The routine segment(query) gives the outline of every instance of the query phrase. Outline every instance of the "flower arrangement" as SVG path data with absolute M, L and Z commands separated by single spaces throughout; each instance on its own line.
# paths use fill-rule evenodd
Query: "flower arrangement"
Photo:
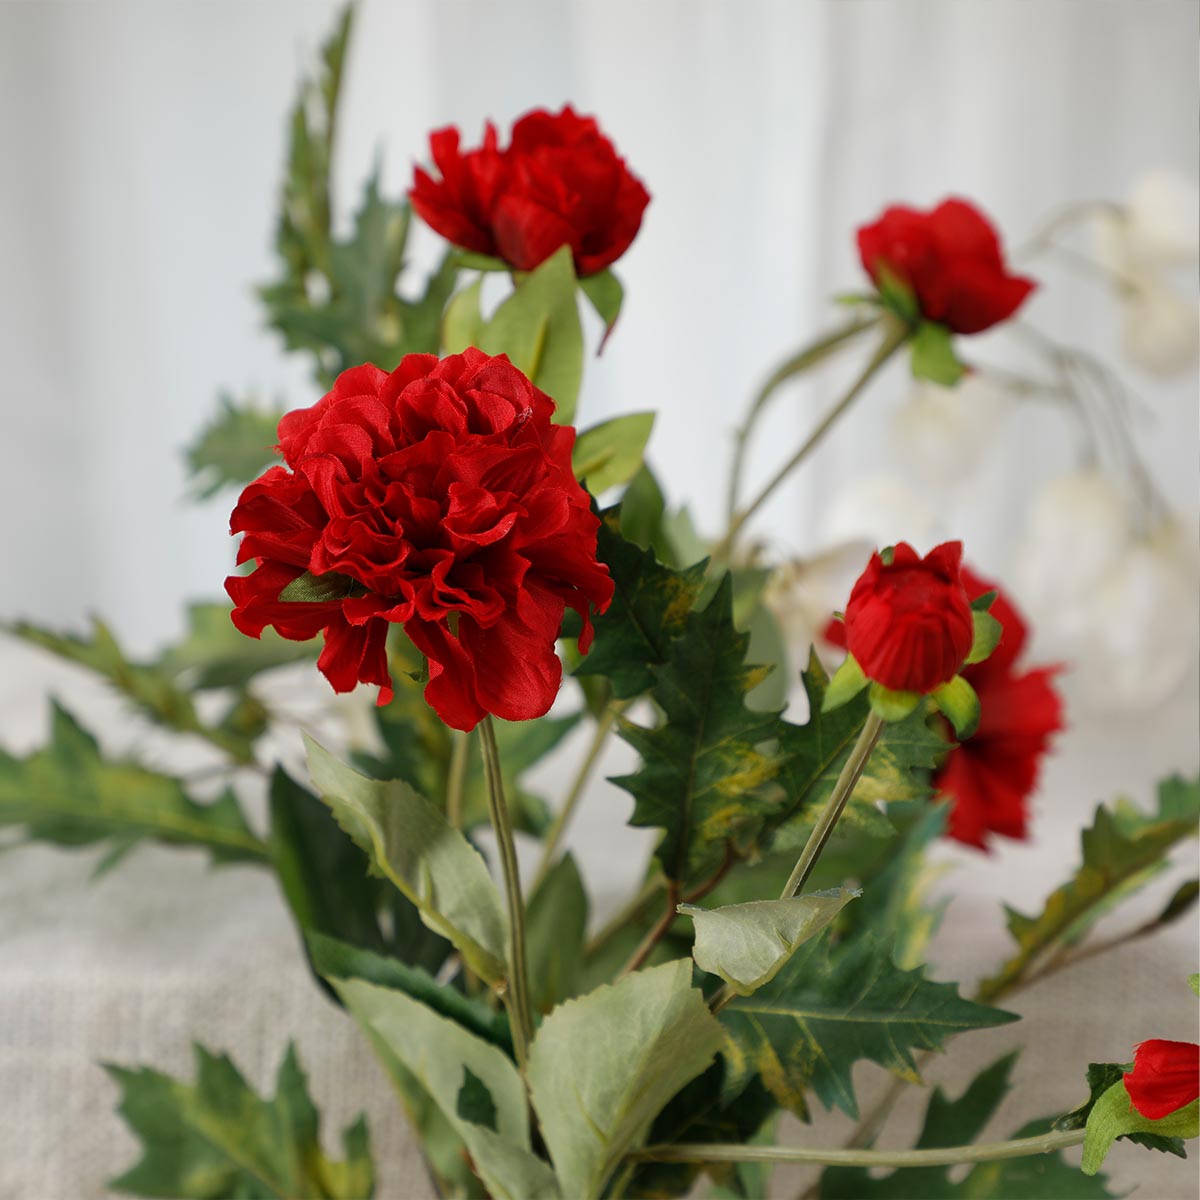
M 959 340 L 1013 319 L 1037 285 L 1010 268 L 995 228 L 975 203 L 950 198 L 928 212 L 893 206 L 856 234 L 868 290 L 848 298 L 847 321 L 775 371 L 737 435 L 727 527 L 697 553 L 665 517 L 664 494 L 644 458 L 653 416 L 634 414 L 575 429 L 586 346 L 578 308 L 592 306 L 611 336 L 623 301 L 614 266 L 636 237 L 651 195 L 594 118 L 566 109 L 520 116 L 505 146 L 490 122 L 478 147 L 464 150 L 457 129 L 434 132 L 405 204 L 384 200 L 374 179 L 349 240 L 331 233 L 327 174 L 348 12 L 299 102 L 279 242 L 285 272 L 261 297 L 290 348 L 312 354 L 322 397 L 277 417 L 229 407 L 192 459 L 217 485 L 244 484 L 231 516 L 239 569 L 225 583 L 233 608 L 198 609 L 190 643 L 155 663 L 130 663 L 102 626 L 89 641 L 21 625 L 15 632 L 100 673 L 164 727 L 206 740 L 230 766 L 269 774 L 270 833 L 254 831 L 232 788 L 201 802 L 178 780 L 132 761 L 109 762 L 75 719 L 59 708 L 49 747 L 0 762 L 0 820 L 64 845 L 112 840 L 117 857 L 142 837 L 206 848 L 217 862 L 250 861 L 277 873 L 315 979 L 363 1030 L 392 1080 L 441 1195 L 520 1199 L 687 1195 L 704 1172 L 720 1196 L 765 1196 L 772 1163 L 821 1165 L 809 1196 L 1111 1196 L 1099 1168 L 1117 1140 L 1182 1156 L 1197 1131 L 1197 1045 L 1142 1040 L 1129 1063 L 1080 1064 L 1081 1107 L 1027 1123 L 1002 1142 L 976 1140 L 1008 1088 L 1013 1054 L 984 1070 L 961 1098 L 932 1095 L 915 1149 L 876 1149 L 878 1123 L 928 1055 L 962 1034 L 1017 1020 L 1001 1001 L 1090 951 L 1078 941 L 1198 830 L 1200 779 L 1163 781 L 1156 811 L 1102 804 L 1082 838 L 1082 863 L 1036 914 L 1009 914 L 1014 947 L 973 993 L 929 977 L 924 953 L 937 918 L 920 865 L 941 835 L 985 851 L 993 837 L 1026 838 L 1039 767 L 1064 719 L 1056 665 L 1019 667 L 1029 628 L 1005 589 L 969 567 L 957 540 L 920 553 L 905 541 L 863 552 L 840 599 L 815 614 L 792 707 L 781 572 L 746 535 L 753 517 L 892 358 L 904 356 L 920 386 L 960 395 L 988 374 L 961 357 Z M 255 1094 L 228 1059 L 199 1050 L 194 1084 L 147 1069 L 110 1068 L 144 1154 L 113 1186 L 139 1196 L 364 1198 L 374 1191 L 367 1126 L 347 1129 L 340 1158 L 325 1151 L 299 1060 L 288 1052 L 272 1099 Z M 589 936 L 587 892 L 563 838 L 612 735 L 637 752 L 637 769 L 614 780 L 634 801 L 629 821 L 659 839 L 636 896 Z M 306 775 L 261 757 L 272 713 L 251 687 L 259 673 L 292 661 L 315 665 L 335 693 L 375 689 L 376 753 L 306 739 Z M 873 338 L 858 375 L 816 431 L 747 500 L 743 494 L 747 442 L 783 382 Z M 553 817 L 517 778 L 578 725 L 592 730 L 581 765 Z M 420 298 L 403 300 L 396 287 L 411 210 L 449 244 Z M 861 1115 L 851 1068 L 864 1059 L 892 1072 L 898 1082 L 880 1110 Z M 861 1123 L 844 1147 L 821 1138 L 820 1115 L 836 1107 Z M 1179 889 L 1144 933 L 1177 919 L 1196 899 L 1195 883 Z M 814 1125 L 801 1144 L 777 1144 L 778 1117 L 789 1112 Z M 540 838 L 536 870 L 522 878 L 516 835 Z M 504 299 L 485 312 L 483 280 L 503 280 Z M 220 690 L 231 699 L 220 715 L 197 695 Z M 1054 347 L 1046 355 L 1068 376 L 1079 364 Z M 767 630 L 774 656 L 755 652 L 753 631 Z M 1082 1143 L 1082 1173 L 1062 1155 Z

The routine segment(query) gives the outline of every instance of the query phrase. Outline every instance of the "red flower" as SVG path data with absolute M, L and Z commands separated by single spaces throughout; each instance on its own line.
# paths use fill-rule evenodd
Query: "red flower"
M 487 124 L 482 148 L 461 152 L 458 131 L 450 127 L 431 134 L 431 156 L 442 178 L 436 179 L 418 166 L 409 195 L 414 209 L 436 232 L 467 250 L 500 257 L 517 270 L 532 270 L 565 244 L 571 247 L 577 273 L 582 277 L 601 271 L 619 258 L 633 241 L 650 198 L 642 183 L 632 175 L 593 117 L 579 116 L 568 105 L 558 115 L 536 109 L 515 122 L 509 147 L 499 151 L 494 126 Z
M 877 551 L 853 589 L 845 613 L 846 646 L 868 678 L 891 690 L 926 694 L 956 676 L 972 646 L 974 634 L 973 616 L 960 576 L 961 542 L 940 544 L 923 559 L 906 542 L 896 546 L 890 563 L 885 564 Z
M 1008 274 L 995 229 L 977 209 L 962 199 L 947 199 L 927 214 L 904 206 L 889 207 L 876 222 L 858 229 L 857 240 L 863 266 L 876 284 L 883 285 L 885 273 L 913 290 L 922 318 L 945 325 L 956 334 L 978 333 L 1011 316 L 1036 286 L 1029 278 Z
M 1200 1044 L 1154 1039 L 1140 1043 L 1136 1048 L 1133 1071 L 1124 1075 L 1124 1082 L 1134 1108 L 1147 1119 L 1158 1120 L 1190 1104 L 1200 1096 Z
M 1061 700 L 1052 683 L 1058 667 L 1045 667 L 1019 672 L 1014 668 L 1028 635 L 1024 620 L 1009 600 L 1000 592 L 989 610 L 1002 626 L 1002 639 L 986 661 L 965 667 L 962 673 L 979 697 L 982 717 L 975 733 L 952 750 L 933 780 L 939 795 L 951 803 L 947 835 L 967 844 L 986 849 L 987 836 L 993 833 L 1022 841 L 1027 835 L 1028 799 L 1036 786 L 1041 760 L 1047 751 L 1051 736 L 1063 727 Z M 973 600 L 996 587 L 964 566 L 961 575 L 968 597 Z
M 451 727 L 471 730 L 487 712 L 515 721 L 545 714 L 562 680 L 554 643 L 567 605 L 583 617 L 582 651 L 591 643 L 589 606 L 606 609 L 614 589 L 605 567 L 596 561 L 597 520 L 571 469 L 574 429 L 550 423 L 554 403 L 507 360 L 471 349 L 440 361 L 434 355 L 407 355 L 391 375 L 369 364 L 344 372 L 316 406 L 286 414 L 279 424 L 279 447 L 289 468 L 275 466 L 244 490 L 231 519 L 231 532 L 244 534 L 237 561 L 258 560 L 255 572 L 226 580 L 238 629 L 256 638 L 268 624 L 290 639 L 326 638 L 318 666 L 339 693 L 361 682 L 379 684 L 381 704 L 391 697 L 385 643 L 390 622 L 398 622 L 429 662 L 426 698 Z M 306 572 L 331 578 L 333 597 L 312 602 L 281 601 L 279 591 Z

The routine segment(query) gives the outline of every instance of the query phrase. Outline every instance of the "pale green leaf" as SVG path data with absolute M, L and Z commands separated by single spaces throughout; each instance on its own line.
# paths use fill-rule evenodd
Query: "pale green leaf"
M 263 409 L 253 405 L 238 406 L 229 394 L 221 394 L 217 415 L 208 422 L 186 451 L 186 458 L 197 496 L 202 499 L 211 496 L 225 486 L 246 484 L 257 477 L 276 457 L 277 427 L 282 409 Z
M 620 281 L 609 268 L 585 277 L 579 281 L 580 289 L 591 303 L 605 324 L 605 333 L 601 343 L 601 351 L 617 321 L 623 301 L 623 287 Z
M 1087 1175 L 1094 1175 L 1103 1163 L 1114 1142 L 1120 1137 L 1132 1134 L 1152 1134 L 1162 1138 L 1196 1138 L 1200 1129 L 1200 1100 L 1195 1100 L 1185 1107 L 1158 1120 L 1151 1120 L 1141 1115 L 1133 1106 L 1122 1078 L 1104 1092 L 1095 1103 L 1087 1120 L 1081 1170 Z
M 529 899 L 526 921 L 531 1000 L 535 1009 L 544 1012 L 574 993 L 582 961 L 588 914 L 588 900 L 579 871 L 572 855 L 567 853 L 557 862 Z
M 844 906 L 862 893 L 842 888 L 784 899 L 755 901 L 708 910 L 689 904 L 680 904 L 677 911 L 692 918 L 695 928 L 693 957 L 700 968 L 725 980 L 738 995 L 748 996 L 773 978 L 802 943 L 818 935 L 833 921 Z
M 531 1048 L 528 1069 L 533 1101 L 564 1195 L 572 1200 L 591 1200 L 599 1195 L 608 1176 L 624 1155 L 642 1143 L 655 1116 L 673 1095 L 710 1065 L 721 1042 L 721 1031 L 698 990 L 691 986 L 692 963 L 686 959 L 629 975 L 615 985 L 607 985 L 558 1007 L 543 1022 Z
M 829 681 L 822 705 L 822 712 L 827 713 L 844 705 L 867 687 L 869 682 L 860 665 L 853 655 L 848 654 Z
M 618 416 L 579 433 L 573 451 L 572 462 L 576 478 L 586 483 L 590 492 L 597 497 L 610 488 L 629 482 L 642 464 L 644 451 L 655 420 L 653 411 Z
M 946 326 L 929 321 L 922 321 L 911 341 L 911 370 L 914 378 L 925 380 L 947 387 L 952 387 L 959 382 L 966 370 L 955 352 L 950 330 Z
M 481 309 L 481 297 L 482 279 L 477 279 L 455 295 L 446 307 L 442 325 L 442 348 L 446 354 L 458 354 L 467 348 L 478 345 L 484 325 Z
M 308 761 L 313 783 L 343 829 L 366 852 L 376 870 L 392 881 L 419 909 L 423 922 L 457 947 L 473 970 L 488 982 L 499 983 L 505 976 L 507 924 L 499 896 L 483 859 L 458 830 L 450 826 L 441 812 L 402 781 L 375 781 L 356 773 L 306 736 Z

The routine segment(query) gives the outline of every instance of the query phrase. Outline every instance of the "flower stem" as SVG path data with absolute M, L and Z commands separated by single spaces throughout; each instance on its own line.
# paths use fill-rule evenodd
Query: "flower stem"
M 499 757 L 492 720 L 488 714 L 479 725 L 489 804 L 489 813 L 498 844 L 508 906 L 510 944 L 509 951 L 509 985 L 505 993 L 505 1003 L 509 1010 L 515 1051 L 519 1067 L 524 1068 L 533 1031 L 529 994 L 523 905 L 518 865 L 511 823 L 504 794 Z
M 712 560 L 716 565 L 728 559 L 732 547 L 743 526 L 761 507 L 797 466 L 803 462 L 886 362 L 911 336 L 911 327 L 892 318 L 885 325 L 884 337 L 866 366 L 848 390 L 827 414 L 796 452 L 759 491 L 752 501 L 733 515 L 724 536 L 712 552 Z
M 735 432 L 735 446 L 728 487 L 727 508 L 730 521 L 735 516 L 749 440 L 770 399 L 782 384 L 821 362 L 833 352 L 858 335 L 878 323 L 878 315 L 873 314 L 868 318 L 856 320 L 811 343 L 783 362 L 764 383 L 755 396 L 744 422 Z
M 447 819 L 452 828 L 461 829 L 463 824 L 463 815 L 464 789 L 471 734 L 467 731 L 454 730 L 453 742 L 447 782 Z
M 607 705 L 598 719 L 592 740 L 574 778 L 566 797 L 547 834 L 540 861 L 530 889 L 531 895 L 535 892 L 548 875 L 567 826 L 572 818 L 584 791 L 592 770 L 598 760 L 616 720 L 628 705 L 618 702 Z
M 923 1167 L 985 1162 L 1049 1153 L 1083 1143 L 1085 1130 L 1054 1132 L 1002 1142 L 908 1150 L 885 1150 L 688 1143 L 647 1147 L 628 1156 L 632 1161 L 682 1162 L 743 1162 L 802 1163 L 869 1168 L 882 1167 Z
M 839 775 L 829 799 L 815 825 L 779 898 L 785 900 L 796 895 L 806 882 L 815 866 L 860 778 L 883 731 L 886 722 L 871 711 Z M 710 1010 L 715 1014 L 720 1012 L 736 995 L 727 983 L 717 991 L 709 1002 Z
M 680 896 L 678 884 L 674 881 L 668 881 L 665 908 L 659 920 L 647 933 L 628 961 L 618 974 L 618 978 L 623 978 L 643 965 L 655 947 L 669 931 L 677 916 L 676 910 Z

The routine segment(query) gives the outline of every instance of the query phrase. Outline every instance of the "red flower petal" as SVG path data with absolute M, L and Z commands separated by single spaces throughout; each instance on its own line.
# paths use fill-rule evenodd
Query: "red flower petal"
M 1153 1039 L 1141 1043 L 1136 1048 L 1133 1070 L 1123 1077 L 1133 1107 L 1143 1116 L 1151 1120 L 1159 1120 L 1190 1104 L 1200 1096 L 1200 1044 Z

